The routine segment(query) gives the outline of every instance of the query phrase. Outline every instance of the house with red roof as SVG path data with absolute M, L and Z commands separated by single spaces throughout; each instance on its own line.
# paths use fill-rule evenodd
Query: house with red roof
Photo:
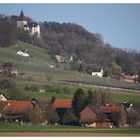
M 72 107 L 72 100 L 70 99 L 55 99 L 54 103 L 52 105 L 52 110 L 56 111 L 59 117 L 59 123 L 62 123 L 64 115 L 68 110 L 69 109 L 73 108 Z
M 110 127 L 112 126 L 121 127 L 126 124 L 126 113 L 123 106 L 122 105 L 118 105 L 112 104 L 114 105 L 110 105 L 102 106 L 98 107 L 91 105 L 86 106 L 81 112 L 80 114 L 80 118 L 79 122 L 81 125 L 85 125 L 95 127 Z
M 37 100 L 33 99 L 30 101 L 20 101 L 14 100 L 9 102 L 7 106 L 3 109 L 4 118 L 8 120 L 17 120 L 28 121 L 29 119 L 29 113 L 36 110 L 36 109 L 38 105 L 38 104 Z
M 70 99 L 55 99 L 54 104 L 53 102 L 52 107 L 55 109 L 59 109 L 59 108 L 63 109 L 67 109 L 72 107 L 72 100 Z

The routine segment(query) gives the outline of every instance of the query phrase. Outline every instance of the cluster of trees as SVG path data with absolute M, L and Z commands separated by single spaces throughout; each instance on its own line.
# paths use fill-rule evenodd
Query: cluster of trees
M 91 104 L 96 106 L 99 107 L 99 106 L 113 103 L 113 97 L 111 93 L 107 90 L 106 91 L 100 90 L 93 90 L 95 91 L 88 90 L 88 92 L 86 93 L 80 88 L 78 88 L 75 93 L 73 98 L 72 105 L 73 110 L 74 114 L 78 117 L 80 112 L 88 105 Z
M 62 23 L 62 24 L 54 22 L 46 22 L 42 23 L 39 24 L 41 24 L 42 34 L 42 39 L 45 44 L 46 44 L 45 48 L 47 48 L 53 58 L 55 54 L 60 54 L 71 55 L 74 57 L 74 61 L 72 64 L 72 68 L 76 69 L 79 71 L 85 71 L 89 73 L 90 73 L 95 69 L 103 68 L 105 71 L 105 75 L 103 76 L 111 76 L 118 79 L 121 77 L 122 72 L 124 73 L 134 75 L 132 74 L 137 74 L 140 69 L 140 53 L 136 51 L 132 50 L 125 50 L 113 48 L 110 44 L 106 44 L 104 43 L 101 35 L 99 34 L 90 33 L 82 27 L 76 24 L 68 23 Z M 82 60 L 80 61 L 82 62 L 79 67 L 78 60 Z
M 27 96 L 22 92 L 21 91 L 18 87 L 16 83 L 12 78 L 12 80 L 10 79 L 2 79 L 4 80 L 0 80 L 0 94 L 6 95 L 5 96 L 10 100 L 14 99 L 15 100 L 28 99 L 28 96 Z
M 9 19 L 11 18 L 1 15 L 0 16 L 0 47 L 8 47 L 16 43 L 17 39 L 16 27 L 14 23 L 13 25 L 13 22 Z

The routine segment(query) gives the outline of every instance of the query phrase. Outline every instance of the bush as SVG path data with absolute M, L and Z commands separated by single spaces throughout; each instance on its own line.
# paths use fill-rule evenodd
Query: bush
M 24 89 L 27 91 L 31 91 L 38 92 L 39 91 L 39 87 L 36 85 L 25 85 Z
M 15 81 L 13 80 L 3 79 L 5 80 L 0 81 L 0 91 L 4 94 L 8 94 L 6 95 L 10 98 L 8 99 L 16 99 L 14 100 L 19 99 L 28 99 L 28 97 L 20 91 L 20 90 L 17 86 Z
M 59 118 L 57 113 L 56 112 L 49 109 L 48 111 L 47 109 L 46 115 L 47 121 L 48 119 L 48 123 L 52 124 L 56 124 L 54 123 L 58 122 Z
M 68 110 L 64 115 L 63 119 L 63 123 L 66 124 L 72 124 L 78 121 L 77 120 L 77 119 L 75 115 L 72 111 L 73 110 Z

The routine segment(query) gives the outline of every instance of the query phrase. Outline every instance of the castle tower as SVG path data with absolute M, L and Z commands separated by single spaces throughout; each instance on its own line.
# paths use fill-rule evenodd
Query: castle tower
M 25 16 L 24 15 L 23 11 L 22 9 L 19 17 L 18 16 L 17 23 L 17 27 L 20 28 L 24 28 L 25 25 L 27 25 L 27 20 Z

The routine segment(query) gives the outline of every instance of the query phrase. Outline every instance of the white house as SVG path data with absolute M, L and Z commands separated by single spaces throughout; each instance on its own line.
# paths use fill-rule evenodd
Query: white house
M 103 76 L 103 70 L 102 68 L 100 72 L 92 72 L 92 76 L 104 77 Z
M 20 50 L 16 53 L 21 56 L 28 57 L 29 55 L 27 52 L 27 48 L 24 52 Z
M 28 22 L 25 16 L 24 15 L 23 11 L 21 11 L 20 15 L 17 20 L 17 28 L 21 28 L 25 30 L 25 31 L 29 31 L 29 32 L 31 36 L 36 35 L 39 37 L 40 37 L 40 28 L 39 24 L 38 24 L 35 22 Z

